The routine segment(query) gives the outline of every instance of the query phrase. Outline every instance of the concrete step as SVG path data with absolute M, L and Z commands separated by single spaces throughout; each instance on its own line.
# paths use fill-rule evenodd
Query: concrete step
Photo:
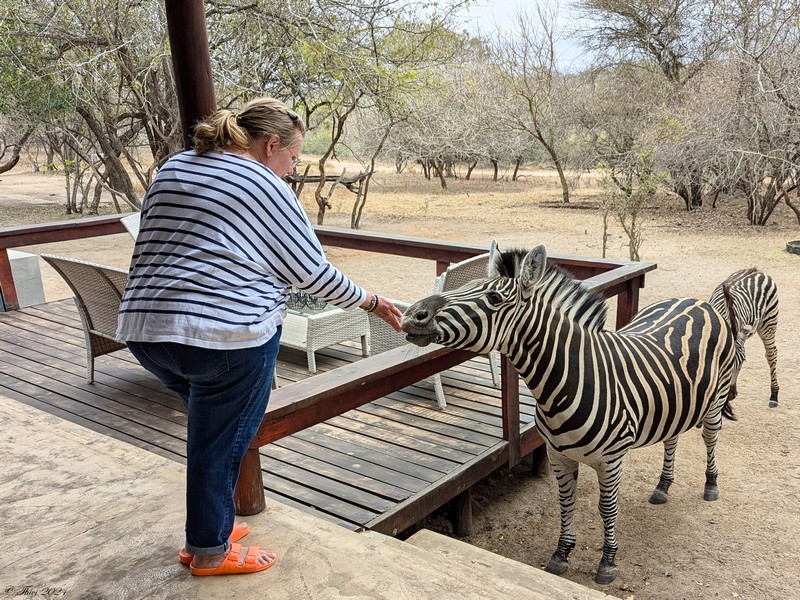
M 612 600 L 616 598 L 601 591 L 590 588 L 532 566 L 509 559 L 453 538 L 442 535 L 423 528 L 403 542 L 425 550 L 447 561 L 448 565 L 461 566 L 468 565 L 473 577 L 485 582 L 490 578 L 500 579 L 528 590 L 528 595 L 521 597 L 532 598 L 545 598 L 551 600 Z
M 468 560 L 463 561 L 454 556 L 444 556 L 438 552 L 382 534 L 372 531 L 361 532 L 361 537 L 377 546 L 382 546 L 385 552 L 392 552 L 402 557 L 402 561 L 410 560 L 419 565 L 425 565 L 426 570 L 431 565 L 438 574 L 433 576 L 435 580 L 444 574 L 458 581 L 468 582 L 472 585 L 479 586 L 486 597 L 499 600 L 505 599 L 546 600 L 553 600 L 554 597 L 542 592 L 521 586 L 511 578 L 505 578 L 489 572 L 476 572 L 473 564 Z
M 437 553 L 384 536 L 359 534 L 270 499 L 264 512 L 246 518 L 253 531 L 243 542 L 275 550 L 279 557 L 276 567 L 259 574 L 230 577 L 193 577 L 176 556 L 183 543 L 184 495 L 184 467 L 167 459 L 113 439 L 0 395 L 0 420 L 5 428 L 0 440 L 3 470 L 0 480 L 0 536 L 5 546 L 0 558 L 0 581 L 9 596 L 59 588 L 66 598 L 117 600 L 171 600 L 177 598 L 202 598 L 210 600 L 281 598 L 304 600 L 487 600 L 547 599 L 541 592 L 535 595 L 517 583 L 516 577 L 499 577 L 477 569 L 469 559 L 450 560 Z

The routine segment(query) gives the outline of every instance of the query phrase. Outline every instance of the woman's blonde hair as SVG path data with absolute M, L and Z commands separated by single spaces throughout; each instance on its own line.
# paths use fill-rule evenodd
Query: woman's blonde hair
M 228 109 L 220 109 L 196 125 L 193 139 L 195 151 L 200 154 L 210 151 L 222 151 L 227 146 L 246 151 L 254 140 L 267 136 L 276 135 L 284 147 L 290 147 L 297 139 L 305 134 L 305 127 L 299 116 L 279 100 L 272 98 L 261 98 L 250 101 L 239 113 Z

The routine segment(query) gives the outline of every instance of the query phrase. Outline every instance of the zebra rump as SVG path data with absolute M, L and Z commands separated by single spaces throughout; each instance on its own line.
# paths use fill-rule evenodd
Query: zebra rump
M 745 342 L 757 332 L 762 341 L 770 371 L 770 396 L 768 404 L 772 409 L 778 405 L 778 394 L 776 333 L 779 308 L 777 287 L 770 276 L 755 268 L 735 271 L 714 289 L 709 301 L 714 307 L 729 323 L 735 339 L 735 351 L 732 379 L 729 394 L 723 409 L 723 415 L 733 420 L 737 420 L 730 403 L 737 395 L 736 382 L 740 371 L 746 359 L 745 350 Z

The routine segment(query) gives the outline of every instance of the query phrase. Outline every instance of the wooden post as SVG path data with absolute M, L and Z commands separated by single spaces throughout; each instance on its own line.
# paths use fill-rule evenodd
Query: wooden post
M 472 492 L 470 487 L 468 489 L 456 496 L 451 502 L 451 510 L 450 519 L 453 526 L 454 533 L 459 537 L 464 537 L 470 535 L 472 528 Z
M 2 310 L 7 311 L 15 310 L 19 309 L 19 303 L 16 290 L 7 249 L 5 248 L 0 248 L 0 299 L 2 306 Z
M 258 448 L 249 448 L 241 463 L 240 471 L 235 490 L 234 497 L 237 514 L 246 516 L 262 512 L 266 507 L 259 451 Z
M 503 439 L 507 441 L 509 449 L 508 454 L 509 458 L 508 465 L 510 469 L 521 461 L 519 404 L 519 383 L 516 369 L 507 357 L 503 356 L 501 360 L 501 399 L 503 434 Z
M 185 146 L 186 150 L 192 147 L 192 137 L 194 125 L 217 109 L 214 90 L 203 0 L 165 0 L 166 15 L 176 89 Z M 266 505 L 264 495 L 259 453 L 258 449 L 249 449 L 242 462 L 235 492 L 235 499 L 238 515 L 251 515 L 263 511 Z
M 183 131 L 185 149 L 191 149 L 194 124 L 217 110 L 213 83 L 203 0 L 165 0 L 166 14 L 178 103 Z
M 549 471 L 549 462 L 546 445 L 542 443 L 531 453 L 532 459 L 532 472 L 535 478 L 545 478 Z
M 629 323 L 633 317 L 638 312 L 639 294 L 639 289 L 644 286 L 644 276 L 642 275 L 626 281 L 625 291 L 619 294 L 617 298 L 617 307 L 616 328 L 619 329 Z

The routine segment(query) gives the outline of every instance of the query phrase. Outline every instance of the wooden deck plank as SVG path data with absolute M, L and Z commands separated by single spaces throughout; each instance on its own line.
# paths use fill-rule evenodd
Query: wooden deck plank
M 266 495 L 353 530 L 371 527 L 386 530 L 425 516 L 475 480 L 475 474 L 496 469 L 502 431 L 500 391 L 492 385 L 487 360 L 478 357 L 441 374 L 449 402 L 447 411 L 438 410 L 430 384 L 420 382 L 279 440 L 260 449 Z M 96 358 L 95 384 L 85 383 L 86 356 L 81 325 L 74 302 L 69 299 L 0 314 L 0 392 L 37 410 L 43 410 L 184 464 L 186 411 L 181 400 L 142 368 L 126 349 Z M 315 354 L 320 373 L 362 359 L 360 343 L 350 342 L 321 349 Z M 277 367 L 281 385 L 309 378 L 305 353 L 282 347 Z M 527 390 L 521 391 L 521 416 L 524 429 L 533 417 L 533 404 Z
M 421 431 L 398 421 L 390 421 L 361 410 L 355 410 L 330 420 L 341 425 L 346 421 L 351 429 L 369 430 L 371 436 L 389 440 L 396 444 L 411 448 L 432 457 L 437 457 L 455 463 L 461 464 L 480 452 L 480 448 L 476 445 L 463 444 L 460 448 L 455 446 L 453 439 L 441 434 L 430 432 Z
M 307 469 L 313 462 L 306 457 L 300 458 L 300 467 L 293 463 L 280 461 L 271 452 L 261 455 L 262 468 L 265 478 L 272 478 L 279 477 L 320 493 L 345 501 L 349 504 L 377 513 L 382 513 L 393 507 L 396 502 L 365 490 L 361 487 L 365 481 L 360 481 L 354 485 L 352 480 L 343 479 L 338 481 L 332 477 L 332 469 L 326 473 Z
M 123 387 L 111 385 L 102 380 L 97 380 L 92 388 L 92 393 L 102 402 L 119 403 L 152 416 L 157 419 L 163 419 L 180 425 L 184 429 L 186 422 L 185 412 L 178 410 L 177 404 L 181 402 L 175 397 L 171 397 L 164 394 L 163 397 L 172 400 L 167 404 L 153 400 L 152 395 L 136 394 L 130 392 Z M 14 366 L 22 370 L 15 373 L 18 378 L 34 382 L 38 376 L 55 381 L 64 386 L 79 388 L 85 383 L 84 373 L 79 374 L 41 361 L 32 349 L 17 347 L 15 353 L 7 352 L 0 354 L 0 364 L 8 364 L 10 369 L 5 372 L 12 374 L 11 367 Z M 25 373 L 31 371 L 30 376 Z
M 441 477 L 445 467 L 437 464 L 435 468 L 422 465 L 418 459 L 420 455 L 412 450 L 396 446 L 390 442 L 360 435 L 356 432 L 338 428 L 326 422 L 307 429 L 291 436 L 310 441 L 326 449 L 334 449 L 341 452 L 353 452 L 357 456 L 403 474 L 408 477 L 422 481 L 427 485 Z
M 356 458 L 352 454 L 346 455 L 329 451 L 322 454 L 320 447 L 291 436 L 270 446 L 269 456 L 288 463 L 361 488 L 374 494 L 397 501 L 407 498 L 414 491 L 398 485 L 394 481 L 400 479 L 399 473 L 390 471 Z

